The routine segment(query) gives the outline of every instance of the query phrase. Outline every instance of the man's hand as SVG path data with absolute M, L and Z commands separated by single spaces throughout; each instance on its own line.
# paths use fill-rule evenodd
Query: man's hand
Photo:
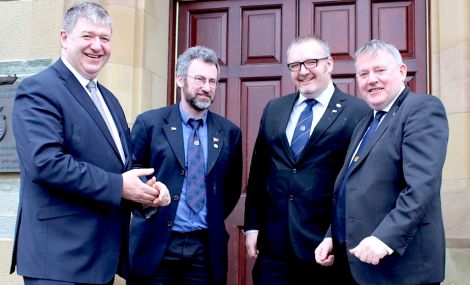
M 245 237 L 246 241 L 246 245 L 247 253 L 250 258 L 255 258 L 258 256 L 259 252 L 258 248 L 257 250 L 257 245 L 258 231 L 254 231 L 254 232 L 247 233 Z
M 160 189 L 157 189 L 144 183 L 140 180 L 139 176 L 144 176 L 151 175 L 154 171 L 153 167 L 146 169 L 134 169 L 126 172 L 122 174 L 123 180 L 123 185 L 122 198 L 139 203 L 143 204 L 148 206 L 155 207 L 154 201 L 157 200 L 160 193 Z M 155 178 L 151 178 L 154 180 L 153 184 L 158 183 Z
M 381 241 L 375 237 L 370 236 L 363 239 L 359 244 L 359 245 L 349 251 L 351 254 L 365 263 L 376 265 L 379 263 L 382 258 L 388 255 L 388 251 Z
M 155 177 L 151 177 L 153 178 L 148 181 L 147 180 L 147 184 L 151 186 L 158 191 L 158 196 L 153 202 L 153 207 L 166 206 L 170 204 L 171 200 L 169 191 L 166 185 L 159 181 L 156 181 Z
M 318 246 L 315 250 L 315 259 L 317 263 L 323 266 L 329 266 L 333 265 L 334 261 L 334 255 L 331 254 L 333 250 L 333 245 L 332 238 L 327 237 L 329 238 L 324 238 L 324 239 Z

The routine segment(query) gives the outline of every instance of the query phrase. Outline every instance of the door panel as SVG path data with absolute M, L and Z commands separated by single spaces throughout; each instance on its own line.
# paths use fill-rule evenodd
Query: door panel
M 287 66 L 286 50 L 291 41 L 297 36 L 312 33 L 319 35 L 329 43 L 334 62 L 333 79 L 339 88 L 352 95 L 357 94 L 354 66 L 354 53 L 357 48 L 372 38 L 378 38 L 392 43 L 398 47 L 408 68 L 407 84 L 415 91 L 427 92 L 427 77 L 426 0 L 390 1 L 378 0 L 278 0 L 186 1 L 170 0 L 171 14 L 173 18 L 170 45 L 170 66 L 174 65 L 175 52 L 180 55 L 188 46 L 203 45 L 217 51 L 221 68 L 220 86 L 211 110 L 224 116 L 240 126 L 243 133 L 243 153 L 244 157 L 243 186 L 243 194 L 232 215 L 227 219 L 226 224 L 231 237 L 229 243 L 229 261 L 228 284 L 252 284 L 251 271 L 254 261 L 246 256 L 242 229 L 246 186 L 253 147 L 258 131 L 260 118 L 264 107 L 269 100 L 295 91 Z M 169 103 L 174 102 L 174 79 L 170 75 Z M 174 75 L 174 67 L 168 73 Z
M 366 42 L 373 38 L 380 39 L 394 44 L 400 51 L 404 61 L 408 67 L 407 85 L 414 90 L 427 93 L 427 55 L 426 32 L 426 0 L 406 1 L 374 1 L 368 0 L 346 1 L 318 0 L 300 0 L 299 27 L 299 35 L 314 33 L 318 35 L 328 42 L 335 62 L 333 77 L 335 82 L 345 84 L 344 80 L 349 81 L 348 88 L 344 87 L 343 90 L 350 90 L 350 94 L 359 94 L 355 87 L 354 54 L 355 50 Z

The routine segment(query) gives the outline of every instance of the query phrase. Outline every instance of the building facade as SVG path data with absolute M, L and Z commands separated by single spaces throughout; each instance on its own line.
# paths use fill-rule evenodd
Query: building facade
M 443 175 L 442 196 L 447 242 L 446 284 L 463 284 L 470 279 L 470 226 L 470 194 L 470 95 L 465 94 L 470 84 L 470 2 L 465 0 L 454 0 L 452 6 L 442 0 L 413 0 L 405 2 L 423 1 L 426 6 L 427 64 L 428 91 L 442 99 L 447 111 L 450 128 L 450 141 Z M 174 60 L 177 50 L 176 44 L 171 42 L 178 40 L 178 21 L 177 12 L 183 2 L 175 0 L 103 0 L 99 2 L 107 8 L 113 19 L 112 56 L 98 79 L 118 96 L 131 126 L 139 113 L 154 108 L 162 107 L 175 100 L 171 83 Z M 64 13 L 74 0 L 0 0 L 0 26 L 2 30 L 0 41 L 0 77 L 15 74 L 21 79 L 42 69 L 56 60 L 60 55 L 59 31 Z M 18 199 L 19 175 L 16 171 L 0 172 L 0 242 L 0 284 L 23 284 L 18 276 L 8 274 Z M 122 280 L 117 279 L 115 284 L 124 284 Z M 8 133 L 8 115 L 5 119 Z M 259 122 L 249 122 L 255 125 Z

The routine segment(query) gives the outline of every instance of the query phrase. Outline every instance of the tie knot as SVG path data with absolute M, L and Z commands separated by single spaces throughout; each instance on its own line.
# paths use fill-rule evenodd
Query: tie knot
M 94 81 L 90 80 L 86 86 L 89 91 L 94 90 L 92 89 L 96 89 L 96 85 Z
M 380 121 L 384 114 L 385 116 L 386 112 L 384 111 L 379 111 L 377 112 L 376 113 L 374 119 Z
M 196 130 L 201 126 L 203 122 L 202 123 L 202 119 L 195 119 L 191 118 L 188 120 L 188 124 L 195 130 Z
M 304 102 L 309 106 L 307 107 L 312 108 L 318 101 L 314 99 L 306 99 Z

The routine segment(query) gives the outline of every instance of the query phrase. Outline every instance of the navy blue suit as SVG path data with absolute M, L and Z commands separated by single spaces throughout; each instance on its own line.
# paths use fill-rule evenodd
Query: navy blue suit
M 167 247 L 176 213 L 185 176 L 185 163 L 181 115 L 177 104 L 171 106 L 146 112 L 138 116 L 132 130 L 133 152 L 133 162 L 136 167 L 155 167 L 155 176 L 168 187 L 172 200 L 170 206 L 159 208 L 157 213 L 147 220 L 141 212 L 135 211 L 131 224 L 130 255 L 130 265 L 132 273 L 139 276 L 150 276 L 158 267 Z M 235 207 L 241 192 L 242 158 L 241 130 L 227 119 L 209 111 L 207 115 L 208 135 L 208 146 L 206 180 L 207 196 L 207 214 L 210 266 L 215 284 L 225 284 L 227 271 L 227 249 L 229 236 L 226 230 L 224 221 Z
M 20 162 L 21 178 L 20 199 L 11 272 L 17 264 L 17 273 L 24 276 L 81 283 L 106 283 L 113 279 L 122 261 L 126 259 L 129 216 L 129 203 L 121 200 L 122 184 L 122 173 L 130 168 L 130 163 L 123 163 L 110 133 L 102 117 L 84 88 L 59 58 L 54 64 L 38 74 L 24 79 L 18 87 L 13 110 L 13 128 Z M 112 115 L 120 136 L 126 157 L 130 157 L 130 135 L 124 113 L 117 100 L 109 90 L 98 84 L 99 89 Z

